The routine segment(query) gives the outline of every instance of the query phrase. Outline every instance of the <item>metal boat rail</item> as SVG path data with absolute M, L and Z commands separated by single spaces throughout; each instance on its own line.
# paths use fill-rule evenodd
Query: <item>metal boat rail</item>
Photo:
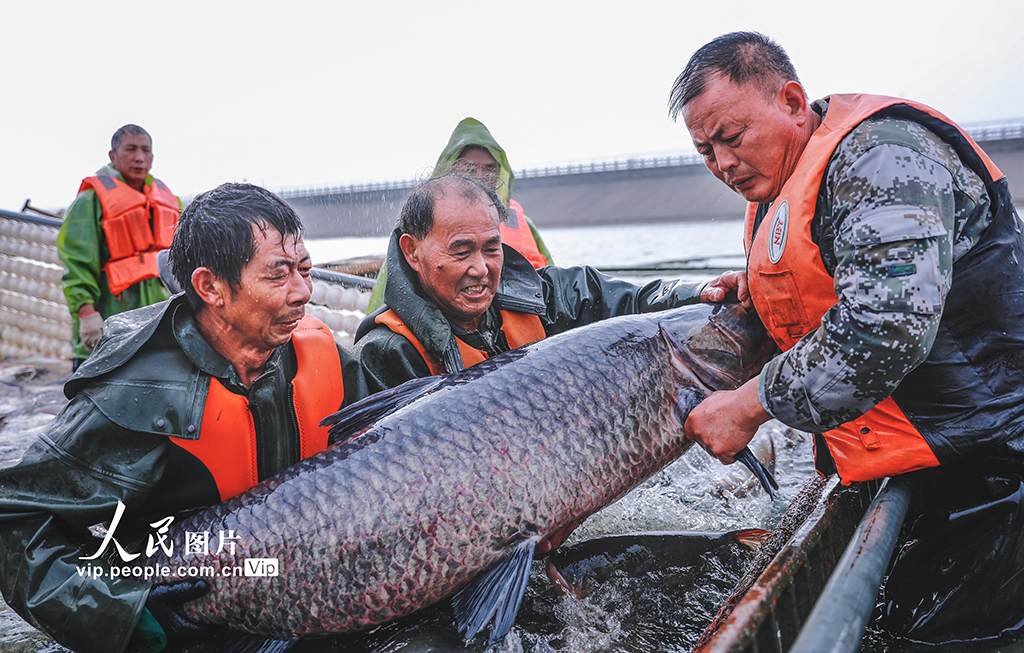
M 822 651 L 841 653 L 857 651 L 905 517 L 910 496 L 909 486 L 901 479 L 859 483 L 845 488 L 834 475 L 826 480 L 815 475 L 805 485 L 774 532 L 696 646 L 694 653 L 784 653 Z
M 0 218 L 4 218 L 12 220 L 16 220 L 49 227 L 60 228 L 63 222 L 60 218 L 34 213 L 17 212 L 0 209 Z

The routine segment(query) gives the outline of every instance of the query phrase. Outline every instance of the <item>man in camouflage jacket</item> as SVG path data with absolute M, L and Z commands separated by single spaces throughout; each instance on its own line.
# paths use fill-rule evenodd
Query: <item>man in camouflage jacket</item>
M 887 583 L 881 625 L 902 636 L 933 642 L 987 637 L 1024 628 L 1024 464 L 1024 277 L 1020 264 L 1024 240 L 1003 176 L 964 131 L 936 111 L 910 101 L 862 95 L 834 96 L 810 104 L 783 48 L 758 33 L 734 33 L 719 37 L 696 52 L 672 88 L 671 115 L 682 116 L 710 171 L 750 202 L 747 223 L 748 270 L 735 286 L 738 298 L 752 304 L 783 351 L 753 380 L 736 391 L 713 394 L 687 417 L 686 434 L 727 463 L 770 417 L 815 434 L 816 464 L 821 473 L 838 472 L 844 483 L 906 473 L 915 493 L 907 523 L 912 528 Z

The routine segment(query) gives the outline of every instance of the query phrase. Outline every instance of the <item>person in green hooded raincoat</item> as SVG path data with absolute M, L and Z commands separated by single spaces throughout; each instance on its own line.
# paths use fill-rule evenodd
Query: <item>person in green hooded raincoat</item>
M 133 284 L 118 294 L 112 293 L 104 267 L 110 258 L 110 251 L 103 229 L 103 212 L 97 192 L 91 188 L 81 190 L 67 212 L 57 240 L 58 254 L 65 268 L 62 285 L 73 321 L 72 342 L 76 366 L 89 356 L 101 336 L 104 320 L 118 313 L 154 304 L 169 298 L 171 294 L 159 277 L 147 278 Z M 153 188 L 158 181 L 149 173 L 153 157 L 151 136 L 141 127 L 129 124 L 118 129 L 111 139 L 110 163 L 101 167 L 94 176 L 111 178 L 135 188 L 142 196 L 144 188 Z M 178 199 L 178 210 L 183 207 Z
M 535 226 L 518 202 L 509 196 L 514 183 L 514 175 L 504 151 L 483 123 L 471 117 L 467 117 L 458 124 L 438 159 L 431 176 L 435 177 L 454 169 L 486 180 L 495 190 L 501 200 L 509 210 L 507 220 L 500 226 L 503 242 L 525 256 L 535 269 L 553 264 L 553 259 Z M 387 265 L 386 259 L 378 275 L 378 281 L 371 295 L 368 312 L 375 311 L 383 302 L 386 283 Z

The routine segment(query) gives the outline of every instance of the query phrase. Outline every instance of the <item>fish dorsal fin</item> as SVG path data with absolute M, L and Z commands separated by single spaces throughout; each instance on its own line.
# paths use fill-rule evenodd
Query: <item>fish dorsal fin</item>
M 398 386 L 367 397 L 323 419 L 320 423 L 320 427 L 329 426 L 330 443 L 342 442 L 361 433 L 371 427 L 383 417 L 427 395 L 445 385 L 447 376 L 439 375 L 411 380 Z
M 500 641 L 511 629 L 526 588 L 537 540 L 531 538 L 518 545 L 503 560 L 471 582 L 454 597 L 452 602 L 458 628 L 464 635 L 467 641 L 476 635 L 493 619 L 489 640 L 491 644 Z

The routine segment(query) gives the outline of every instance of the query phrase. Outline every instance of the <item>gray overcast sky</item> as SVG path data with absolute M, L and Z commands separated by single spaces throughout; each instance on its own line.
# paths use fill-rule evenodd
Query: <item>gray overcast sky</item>
M 180 195 L 193 195 L 225 181 L 247 180 L 275 189 L 408 179 L 432 166 L 458 120 L 470 115 L 482 120 L 505 148 L 514 168 L 692 149 L 684 125 L 671 123 L 665 112 L 669 87 L 694 50 L 718 34 L 743 29 L 765 32 L 786 47 L 811 97 L 837 92 L 868 92 L 905 96 L 930 104 L 960 122 L 1024 118 L 1024 5 L 1020 0 L 906 2 L 902 0 L 752 2 L 515 0 L 502 2 L 393 1 L 333 2 L 196 2 L 96 3 L 0 0 L 0 117 L 0 208 L 17 211 L 27 197 L 38 207 L 65 207 L 74 197 L 79 181 L 106 162 L 111 132 L 128 121 L 143 125 L 154 137 L 154 173 Z

